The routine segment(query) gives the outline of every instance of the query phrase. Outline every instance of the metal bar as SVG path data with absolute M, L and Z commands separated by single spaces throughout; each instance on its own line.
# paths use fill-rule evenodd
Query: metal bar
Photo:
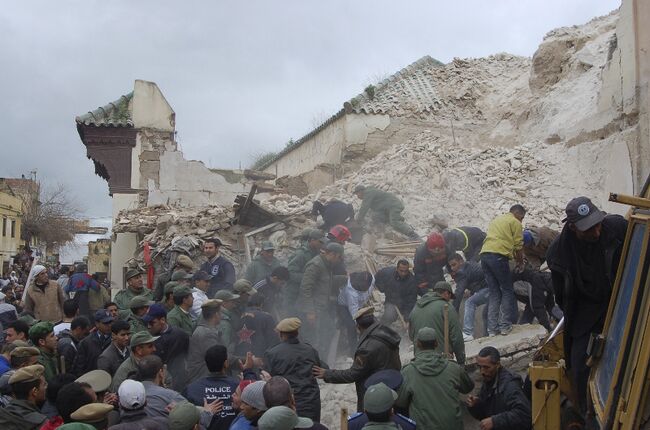
M 618 203 L 627 205 L 634 206 L 646 209 L 650 209 L 650 199 L 641 197 L 632 196 L 621 194 L 614 193 L 610 193 L 609 200 L 610 201 Z

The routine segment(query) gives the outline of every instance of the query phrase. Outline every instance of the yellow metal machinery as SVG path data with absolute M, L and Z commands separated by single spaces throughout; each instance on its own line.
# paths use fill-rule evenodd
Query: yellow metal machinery
M 594 347 L 588 363 L 592 368 L 589 381 L 590 410 L 586 419 L 585 428 L 610 429 L 650 429 L 650 276 L 650 175 L 639 197 L 611 194 L 609 200 L 631 206 L 627 216 L 629 224 L 618 270 L 602 334 L 593 339 Z M 532 386 L 532 407 L 533 429 L 538 430 L 555 430 L 561 428 L 561 395 L 574 400 L 564 365 L 564 354 L 562 344 L 562 323 L 560 323 L 539 350 L 528 368 Z

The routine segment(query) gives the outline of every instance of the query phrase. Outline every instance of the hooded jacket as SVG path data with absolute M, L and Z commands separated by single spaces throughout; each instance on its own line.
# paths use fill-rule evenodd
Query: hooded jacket
M 335 383 L 355 383 L 357 394 L 357 405 L 358 411 L 363 411 L 363 397 L 366 391 L 364 385 L 367 378 L 379 370 L 390 369 L 401 370 L 401 363 L 399 353 L 399 345 L 401 338 L 398 333 L 390 328 L 379 323 L 375 322 L 363 332 L 360 336 L 352 367 L 346 370 L 325 370 L 324 382 Z
M 477 402 L 473 407 L 469 407 L 468 410 L 473 417 L 479 420 L 491 417 L 495 428 L 501 430 L 523 430 L 530 429 L 532 420 L 531 415 L 531 406 L 522 389 L 522 379 L 504 368 L 500 368 L 495 379 L 492 384 L 483 384 L 479 393 Z
M 413 340 L 420 329 L 426 327 L 430 327 L 434 329 L 438 337 L 438 346 L 435 351 L 439 353 L 444 353 L 444 310 L 447 306 L 448 317 L 449 343 L 449 352 L 453 352 L 458 363 L 465 364 L 465 351 L 462 333 L 458 315 L 453 305 L 441 297 L 438 293 L 432 292 L 428 292 L 418 300 L 409 318 L 409 337 Z
M 14 399 L 5 407 L 0 409 L 0 427 L 4 430 L 25 430 L 38 429 L 44 424 L 47 419 L 45 415 L 41 414 L 37 408 L 23 400 Z
M 459 393 L 466 394 L 473 389 L 474 383 L 460 365 L 447 359 L 442 355 L 432 350 L 424 350 L 417 353 L 414 359 L 403 368 L 401 372 L 404 380 L 399 390 L 396 406 L 403 408 L 408 408 L 409 415 L 417 424 L 418 428 L 433 430 L 463 430 L 463 424 Z

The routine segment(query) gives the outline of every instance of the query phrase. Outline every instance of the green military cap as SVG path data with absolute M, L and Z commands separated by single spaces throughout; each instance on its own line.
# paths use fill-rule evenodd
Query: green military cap
M 264 251 L 268 251 L 275 250 L 275 247 L 271 241 L 264 241 L 262 244 L 262 250 Z
M 190 430 L 200 421 L 200 413 L 196 406 L 187 401 L 183 401 L 176 404 L 169 414 L 169 430 Z
M 189 287 L 178 285 L 180 286 L 176 286 L 173 290 L 173 293 L 174 297 L 184 297 L 192 295 L 192 291 Z
M 194 264 L 190 257 L 189 257 L 185 255 L 179 255 L 176 260 L 175 264 L 178 266 L 181 266 L 186 268 L 190 270 L 190 271 L 194 270 Z
M 344 247 L 340 244 L 335 242 L 330 242 L 325 246 L 326 251 L 332 252 L 341 255 L 343 255 L 344 251 Z
M 98 393 L 106 391 L 109 387 L 111 383 L 111 375 L 107 372 L 103 370 L 98 369 L 87 372 L 75 380 L 75 382 L 82 383 L 88 383 L 95 392 Z
M 175 281 L 169 281 L 171 282 L 167 282 L 164 287 L 164 295 L 166 295 L 173 292 L 173 289 L 179 285 L 179 283 Z
M 9 384 L 24 382 L 29 382 L 39 380 L 44 374 L 44 368 L 41 364 L 36 364 L 17 369 L 9 379 Z
M 134 309 L 149 306 L 154 303 L 154 302 L 150 300 L 144 295 L 137 295 L 131 299 L 129 303 L 129 307 L 130 309 Z
M 27 313 L 25 313 L 18 318 L 18 320 L 25 322 L 30 327 L 39 322 L 41 321 L 37 319 L 36 319 L 31 315 Z
M 133 334 L 130 340 L 130 347 L 132 348 L 136 346 L 145 344 L 152 343 L 157 340 L 160 336 L 153 336 L 147 331 L 143 331 Z
M 27 347 L 31 346 L 27 341 L 19 340 L 15 340 L 11 343 L 17 347 Z
M 272 430 L 295 429 L 305 429 L 313 427 L 313 421 L 308 418 L 298 417 L 294 410 L 285 406 L 276 406 L 267 410 L 258 421 L 259 430 Z
M 311 229 L 307 236 L 308 241 L 309 240 L 319 240 L 322 242 L 326 241 L 325 240 L 325 236 L 321 230 L 315 229 Z
M 125 276 L 127 281 L 132 278 L 142 274 L 142 272 L 141 270 L 137 268 L 132 268 L 134 269 L 130 269 L 127 271 Z
M 293 332 L 298 330 L 301 326 L 301 319 L 294 317 L 290 318 L 287 318 L 280 321 L 276 326 L 276 330 L 280 332 Z
M 254 289 L 251 282 L 245 279 L 238 279 L 233 285 L 233 291 L 238 294 L 245 294 L 252 295 L 257 293 L 257 290 Z
M 384 383 L 379 383 L 369 387 L 364 396 L 364 407 L 365 411 L 375 414 L 385 413 L 391 409 L 398 396 L 396 392 L 391 389 Z
M 237 294 L 233 294 L 230 290 L 224 289 L 218 291 L 217 292 L 214 296 L 215 299 L 218 299 L 224 301 L 230 301 L 238 299 L 241 296 Z
M 171 281 L 175 281 L 188 280 L 192 279 L 192 274 L 186 272 L 182 270 L 178 270 L 174 271 L 171 277 Z
M 222 301 L 223 300 L 215 299 L 212 299 L 205 301 L 201 306 L 202 309 L 217 308 L 221 307 Z
M 17 347 L 11 351 L 10 355 L 11 357 L 24 358 L 32 356 L 38 356 L 40 355 L 40 351 L 35 347 Z
M 356 312 L 354 316 L 354 320 L 356 320 L 361 317 L 363 316 L 370 315 L 374 315 L 374 307 L 370 306 L 369 307 L 365 307 L 360 309 Z
M 442 292 L 446 291 L 450 293 L 453 297 L 454 296 L 453 291 L 451 286 L 448 282 L 442 281 L 438 281 L 434 286 L 433 290 L 436 291 Z
M 424 327 L 417 331 L 416 338 L 417 341 L 428 342 L 435 341 L 437 340 L 436 333 L 434 329 L 430 327 Z
M 50 322 L 42 321 L 35 324 L 30 328 L 29 333 L 29 339 L 37 338 L 41 338 L 49 333 L 53 332 L 54 325 Z
M 354 192 L 355 194 L 361 192 L 362 192 L 367 188 L 364 185 L 360 184 L 354 188 Z
M 73 420 L 88 423 L 97 423 L 107 419 L 108 413 L 115 409 L 112 405 L 103 403 L 91 403 L 80 407 L 70 415 Z

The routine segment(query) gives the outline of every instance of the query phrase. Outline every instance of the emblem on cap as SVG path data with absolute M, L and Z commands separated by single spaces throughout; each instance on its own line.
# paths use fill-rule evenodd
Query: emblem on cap
M 578 208 L 577 212 L 578 212 L 579 215 L 584 216 L 588 215 L 590 211 L 589 206 L 586 204 L 581 204 Z

